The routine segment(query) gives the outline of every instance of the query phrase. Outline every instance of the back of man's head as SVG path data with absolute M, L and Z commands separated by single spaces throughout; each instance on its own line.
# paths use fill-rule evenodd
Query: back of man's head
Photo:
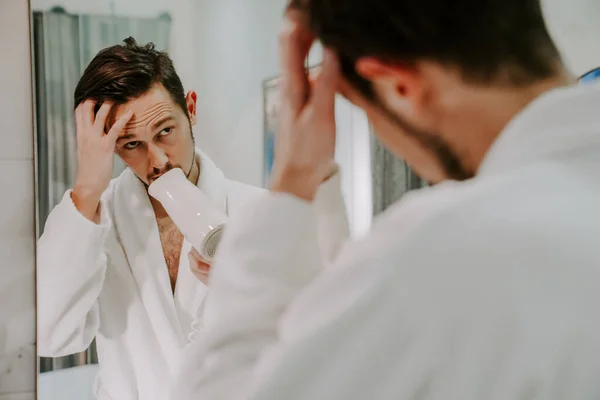
M 139 97 L 146 93 L 156 85 L 162 85 L 169 93 L 175 103 L 187 114 L 186 100 L 183 85 L 167 53 L 156 50 L 154 45 L 150 43 L 142 46 L 138 45 L 134 39 L 130 37 L 124 40 L 124 44 L 112 46 L 100 51 L 90 63 L 84 72 L 76 88 L 74 96 L 74 108 L 88 99 L 95 101 L 98 109 L 103 102 L 110 101 L 117 105 L 122 104 Z
M 393 63 L 409 64 L 419 60 L 433 61 L 458 69 L 466 82 L 480 84 L 525 85 L 550 77 L 560 64 L 560 56 L 546 28 L 539 0 L 366 0 L 291 0 L 291 6 L 306 11 L 311 28 L 324 45 L 338 51 L 346 78 L 366 96 L 373 99 L 374 95 L 370 83 L 355 73 L 354 65 L 358 58 L 369 56 Z

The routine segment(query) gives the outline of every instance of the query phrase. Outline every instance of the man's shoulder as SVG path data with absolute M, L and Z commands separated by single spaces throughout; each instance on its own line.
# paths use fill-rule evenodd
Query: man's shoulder
M 389 251 L 420 254 L 448 251 L 471 260 L 475 252 L 509 255 L 523 250 L 523 243 L 528 243 L 529 248 L 551 246 L 566 232 L 600 235 L 600 228 L 588 222 L 590 213 L 594 213 L 595 205 L 600 199 L 600 191 L 587 189 L 584 185 L 565 182 L 563 186 L 558 182 L 537 175 L 532 177 L 516 177 L 507 175 L 494 178 L 461 182 L 447 182 L 434 187 L 423 189 L 409 194 L 383 214 L 374 224 L 372 232 L 374 242 L 389 242 Z
M 116 176 L 115 176 L 111 179 L 107 188 L 104 193 L 104 195 L 114 192 L 118 187 L 119 186 L 127 180 L 128 176 L 129 175 L 133 173 L 130 169 L 126 168 L 120 173 Z
M 259 195 L 266 192 L 266 189 L 237 181 L 228 179 L 230 191 L 235 194 L 244 196 L 245 195 Z
M 132 183 L 137 183 L 137 178 L 129 168 L 125 168 L 118 176 L 112 178 L 108 186 L 102 195 L 102 200 L 104 204 L 110 208 L 112 204 L 117 193 L 122 193 L 123 190 L 130 193 Z
M 417 190 L 407 193 L 398 201 L 392 205 L 375 219 L 373 226 L 372 233 L 376 234 L 380 231 L 385 231 L 389 229 L 398 229 L 402 232 L 413 233 L 425 226 L 443 224 L 447 218 L 452 217 L 455 213 L 469 210 L 468 204 L 474 201 L 474 193 L 462 182 L 446 182 L 438 185 Z
M 242 206 L 248 202 L 253 200 L 266 193 L 266 189 L 251 185 L 243 183 L 238 181 L 227 179 L 227 188 L 228 186 L 227 195 L 227 200 L 229 209 L 234 211 Z

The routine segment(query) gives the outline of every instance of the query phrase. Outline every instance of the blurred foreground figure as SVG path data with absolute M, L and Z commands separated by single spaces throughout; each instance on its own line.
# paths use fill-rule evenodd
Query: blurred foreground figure
M 600 397 L 600 319 L 595 315 L 600 298 L 600 85 L 576 86 L 547 31 L 538 0 L 423 0 L 307 0 L 294 2 L 287 11 L 280 49 L 283 75 L 283 111 L 271 190 L 230 224 L 211 278 L 212 290 L 207 299 L 205 337 L 188 355 L 172 399 L 336 400 L 399 399 L 479 400 L 484 399 L 591 399 Z M 369 236 L 345 245 L 332 265 L 320 265 L 314 231 L 317 199 L 338 177 L 325 180 L 331 172 L 335 140 L 334 95 L 337 91 L 365 110 L 381 142 L 435 186 L 408 195 L 376 221 Z M 321 75 L 309 86 L 302 62 L 315 38 L 326 47 Z

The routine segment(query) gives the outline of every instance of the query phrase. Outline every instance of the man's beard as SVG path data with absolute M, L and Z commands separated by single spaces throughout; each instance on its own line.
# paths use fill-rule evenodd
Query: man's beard
M 180 168 L 185 174 L 187 180 L 192 172 L 194 168 L 193 168 L 196 161 L 196 155 L 194 146 L 192 146 L 192 162 L 189 168 L 185 169 L 179 165 L 174 165 L 170 163 L 172 162 L 167 162 L 165 166 L 161 169 L 153 168 L 152 172 L 147 175 L 147 180 L 149 186 L 153 181 L 157 179 L 164 174 L 174 168 Z
M 150 173 L 149 172 L 146 179 L 148 183 L 148 185 L 150 184 L 164 174 L 174 168 L 181 168 L 179 165 L 175 166 L 169 162 L 168 161 L 162 169 L 154 168 L 153 169 Z
M 376 107 L 399 128 L 407 135 L 417 141 L 426 149 L 431 151 L 440 164 L 447 178 L 455 180 L 465 180 L 473 177 L 475 173 L 465 168 L 462 162 L 450 145 L 438 136 L 430 132 L 424 131 L 414 126 L 388 108 L 384 104 L 378 97 L 376 93 L 372 82 L 368 81 L 357 73 L 354 67 L 356 60 L 346 56 L 339 55 L 340 59 L 342 74 L 348 83 L 361 95 L 369 102 Z
M 438 136 L 430 132 L 424 131 L 407 122 L 407 121 L 393 112 L 379 101 L 377 101 L 377 105 L 393 123 L 410 137 L 415 139 L 425 148 L 433 152 L 435 157 L 439 162 L 444 172 L 448 179 L 456 180 L 460 181 L 469 179 L 474 177 L 475 173 L 466 168 L 459 157 L 449 144 Z

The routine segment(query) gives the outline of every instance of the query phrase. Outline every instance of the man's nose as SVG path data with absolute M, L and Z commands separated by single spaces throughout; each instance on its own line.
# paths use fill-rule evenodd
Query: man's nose
M 164 150 L 158 146 L 151 144 L 148 148 L 148 153 L 150 165 L 151 167 L 156 169 L 161 170 L 166 166 L 169 160 L 168 156 Z

